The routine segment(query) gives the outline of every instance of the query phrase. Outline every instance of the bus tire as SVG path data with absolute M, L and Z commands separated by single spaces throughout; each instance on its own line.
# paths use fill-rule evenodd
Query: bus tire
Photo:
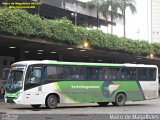
M 127 98 L 125 94 L 123 93 L 119 93 L 116 95 L 115 102 L 113 102 L 111 103 L 115 106 L 121 106 L 125 105 Z
M 110 103 L 108 102 L 98 102 L 97 104 L 100 106 L 106 106 Z
M 46 107 L 50 109 L 52 109 L 56 108 L 58 103 L 58 99 L 56 95 L 52 94 L 48 96 L 46 100 Z
M 34 108 L 37 109 L 42 105 L 39 104 L 37 105 L 30 105 Z

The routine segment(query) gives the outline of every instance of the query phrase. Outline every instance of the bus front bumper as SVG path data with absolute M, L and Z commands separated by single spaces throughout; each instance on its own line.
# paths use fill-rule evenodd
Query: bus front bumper
M 6 103 L 19 104 L 20 104 L 20 97 L 16 98 L 5 97 L 4 99 Z
M 14 99 L 12 98 L 5 98 L 5 102 L 8 103 L 15 103 Z

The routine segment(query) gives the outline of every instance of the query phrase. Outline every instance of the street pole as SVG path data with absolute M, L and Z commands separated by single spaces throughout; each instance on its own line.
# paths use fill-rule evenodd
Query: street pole
M 37 12 L 40 17 L 40 5 L 38 5 L 38 10 L 37 11 L 39 12 Z M 37 1 L 40 2 L 40 0 Z
M 77 2 L 75 2 L 74 6 L 75 4 L 75 14 L 74 12 L 75 20 L 75 26 L 77 26 Z
M 154 1 L 151 0 L 151 42 L 152 44 L 152 40 L 153 34 L 152 36 L 153 32 L 152 29 L 153 31 L 152 26 L 152 2 Z
M 74 13 L 75 19 L 75 26 L 77 26 L 77 11 L 75 9 L 75 15 Z
M 99 5 L 98 0 L 96 0 L 96 4 L 97 14 L 97 30 L 99 27 Z
M 112 2 L 114 1 L 111 0 L 111 34 L 113 34 L 113 3 Z

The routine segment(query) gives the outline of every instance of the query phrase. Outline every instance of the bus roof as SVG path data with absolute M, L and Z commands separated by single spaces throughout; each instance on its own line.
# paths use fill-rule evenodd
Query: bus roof
M 156 65 L 151 65 L 139 64 L 135 64 L 125 63 L 121 64 L 113 63 L 94 63 L 80 62 L 66 62 L 62 61 L 48 60 L 44 60 L 40 61 L 41 60 L 37 61 L 22 61 L 11 64 L 14 65 L 24 65 L 29 66 L 27 65 L 42 64 L 48 64 L 63 65 L 75 65 L 82 66 L 80 65 L 87 66 L 107 66 L 120 67 L 124 67 L 122 66 L 127 67 L 154 67 L 158 68 L 157 67 Z

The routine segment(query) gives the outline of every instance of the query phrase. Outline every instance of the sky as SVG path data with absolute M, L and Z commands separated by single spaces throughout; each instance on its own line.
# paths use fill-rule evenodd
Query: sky
M 137 13 L 133 15 L 128 8 L 128 11 L 127 9 L 126 20 L 126 27 L 127 31 L 126 32 L 126 36 L 134 39 L 144 40 L 148 40 L 149 38 L 148 33 L 150 29 L 150 25 L 149 24 L 150 20 L 149 18 L 150 14 L 150 10 L 148 10 L 149 8 L 149 4 L 147 4 L 147 1 L 149 0 L 137 0 L 136 3 Z
M 131 10 L 127 9 L 126 16 L 126 37 L 133 39 L 142 40 L 147 40 L 151 39 L 148 37 L 150 37 L 148 33 L 149 33 L 150 27 L 149 23 L 150 21 L 149 19 L 150 15 L 150 11 L 146 9 L 150 7 L 149 4 L 146 3 L 152 1 L 150 0 L 136 0 L 136 3 L 137 13 L 133 15 L 130 11 Z M 113 33 L 119 36 L 123 36 L 123 25 L 121 24 L 117 24 L 117 26 L 113 28 Z M 106 28 L 107 27 L 102 27 L 102 30 L 105 32 L 110 32 L 110 27 Z M 78 1 L 86 2 L 89 0 L 80 0 Z

